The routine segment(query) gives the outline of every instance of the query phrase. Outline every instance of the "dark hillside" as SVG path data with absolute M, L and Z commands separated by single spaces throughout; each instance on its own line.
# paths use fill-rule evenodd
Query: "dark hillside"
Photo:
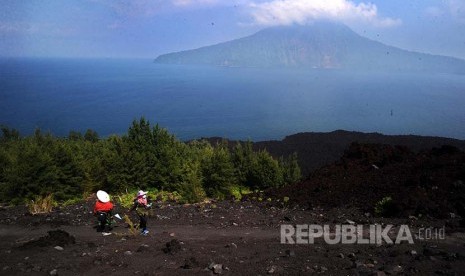
M 275 190 L 269 193 L 276 197 L 289 197 L 291 202 L 307 208 L 320 207 L 327 208 L 352 206 L 374 214 L 376 205 L 384 199 L 390 198 L 389 204 L 380 209 L 381 215 L 407 217 L 412 215 L 444 218 L 457 215 L 465 218 L 465 153 L 454 146 L 444 146 L 430 150 L 417 153 L 410 151 L 407 147 L 376 144 L 363 144 L 353 143 L 344 153 L 343 157 L 337 162 L 314 171 L 307 179 L 299 183 Z
M 299 161 L 303 175 L 305 176 L 321 166 L 330 164 L 340 159 L 346 149 L 354 142 L 405 146 L 415 152 L 423 150 L 427 150 L 444 145 L 451 145 L 465 151 L 465 141 L 450 138 L 407 135 L 385 135 L 377 133 L 367 133 L 338 130 L 332 132 L 324 133 L 310 132 L 294 134 L 286 137 L 280 141 L 262 141 L 254 143 L 255 149 L 265 149 L 275 157 L 284 156 L 297 152 Z M 210 141 L 215 143 L 222 138 L 210 138 Z M 236 142 L 230 141 L 234 144 Z

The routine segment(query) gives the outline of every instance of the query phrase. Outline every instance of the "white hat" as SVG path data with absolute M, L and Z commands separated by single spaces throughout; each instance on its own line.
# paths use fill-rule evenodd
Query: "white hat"
M 142 190 L 139 190 L 137 194 L 137 197 L 139 197 L 147 194 L 148 193 Z
M 97 197 L 101 202 L 105 203 L 110 201 L 110 197 L 109 197 L 108 193 L 104 192 L 106 191 L 99 190 L 98 192 L 97 190 Z

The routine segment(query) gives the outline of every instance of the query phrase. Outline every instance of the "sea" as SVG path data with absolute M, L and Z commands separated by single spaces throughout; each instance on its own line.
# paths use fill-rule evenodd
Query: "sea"
M 452 74 L 365 72 L 316 69 L 274 69 L 155 64 L 151 59 L 101 59 L 1 58 L 0 63 L 0 124 L 19 130 L 22 135 L 30 135 L 38 128 L 53 135 L 66 137 L 71 130 L 84 133 L 88 128 L 94 130 L 103 138 L 113 134 L 125 135 L 133 120 L 144 117 L 153 125 L 158 124 L 183 141 L 204 137 L 220 137 L 254 141 L 283 139 L 287 135 L 303 132 L 328 132 L 341 129 L 345 130 L 400 135 L 410 134 L 465 139 L 465 76 Z

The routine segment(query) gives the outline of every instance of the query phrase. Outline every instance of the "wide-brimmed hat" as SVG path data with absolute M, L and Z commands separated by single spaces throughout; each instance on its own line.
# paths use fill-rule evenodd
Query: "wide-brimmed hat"
M 97 196 L 98 200 L 99 200 L 104 203 L 109 202 L 110 200 L 110 196 L 105 191 L 101 190 L 100 190 L 98 191 L 97 192 Z
M 139 190 L 137 194 L 137 197 L 140 197 L 147 194 L 148 192 L 141 190 Z

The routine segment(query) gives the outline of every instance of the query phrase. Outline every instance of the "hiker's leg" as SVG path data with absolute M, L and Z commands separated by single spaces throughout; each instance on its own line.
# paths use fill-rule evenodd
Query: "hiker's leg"
M 112 219 L 113 220 L 112 216 L 111 211 L 106 214 L 106 227 L 105 231 L 108 231 L 109 232 L 113 230 L 113 223 Z
M 146 215 L 141 215 L 139 216 L 140 220 L 140 230 L 146 230 L 147 226 L 147 219 Z
M 105 230 L 105 228 L 107 217 L 105 213 L 100 212 L 100 213 L 97 214 L 97 218 L 99 222 L 99 224 L 96 231 L 101 232 Z

